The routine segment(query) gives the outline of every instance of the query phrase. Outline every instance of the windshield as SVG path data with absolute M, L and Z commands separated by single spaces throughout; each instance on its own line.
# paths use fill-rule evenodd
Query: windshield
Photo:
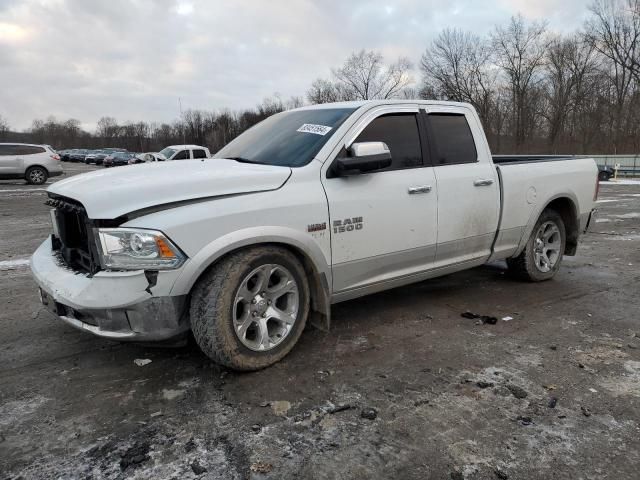
M 333 109 L 321 109 L 303 110 L 279 113 L 270 117 L 243 133 L 214 155 L 214 158 L 225 158 L 254 163 L 293 167 L 299 167 L 309 163 L 340 125 L 354 112 L 354 108 L 337 108 Z
M 168 147 L 159 152 L 160 155 L 167 159 L 171 158 L 173 156 L 172 155 L 177 151 Z

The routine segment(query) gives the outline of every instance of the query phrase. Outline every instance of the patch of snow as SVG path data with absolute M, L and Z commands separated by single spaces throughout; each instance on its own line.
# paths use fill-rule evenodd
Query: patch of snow
M 18 258 L 20 259 L 15 259 L 0 261 L 0 271 L 7 270 L 11 270 L 28 267 L 29 265 L 30 258 Z
M 600 182 L 601 185 L 640 185 L 640 180 L 628 179 L 623 179 L 613 180 L 613 179 L 607 182 Z
M 614 217 L 618 218 L 629 219 L 640 218 L 640 213 L 638 212 L 630 212 L 630 213 L 615 215 L 611 215 Z

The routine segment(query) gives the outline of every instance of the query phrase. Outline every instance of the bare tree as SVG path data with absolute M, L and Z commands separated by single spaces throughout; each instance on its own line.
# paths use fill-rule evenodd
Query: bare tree
M 104 140 L 105 145 L 110 143 L 114 138 L 118 137 L 120 131 L 120 127 L 114 117 L 103 116 L 97 121 L 96 135 Z
M 534 91 L 540 79 L 538 75 L 544 63 L 547 45 L 544 37 L 546 28 L 544 24 L 535 22 L 527 25 L 522 16 L 512 17 L 507 27 L 497 26 L 492 36 L 492 41 L 497 57 L 497 63 L 503 70 L 508 80 L 511 96 L 511 119 L 513 124 L 512 129 L 516 151 L 520 151 L 525 142 L 527 135 L 535 124 L 536 120 L 537 107 L 534 102 L 539 97 Z
M 548 134 L 547 138 L 550 149 L 556 149 L 560 138 L 569 126 L 568 120 L 585 99 L 585 87 L 588 75 L 593 75 L 597 70 L 597 63 L 593 47 L 577 35 L 566 38 L 556 37 L 549 44 L 545 69 L 545 103 L 543 114 L 547 121 Z
M 599 53 L 603 55 L 609 62 L 612 74 L 611 76 L 615 93 L 615 106 L 612 130 L 614 151 L 618 150 L 626 117 L 625 108 L 628 98 L 634 88 L 640 81 L 640 0 L 595 0 L 590 9 L 593 15 L 586 25 L 587 36 Z
M 337 84 L 343 87 L 347 97 L 356 100 L 385 99 L 395 98 L 401 94 L 402 90 L 413 82 L 410 72 L 412 65 L 408 59 L 400 58 L 393 64 L 385 66 L 383 57 L 379 52 L 362 50 L 360 52 L 354 53 L 346 60 L 342 67 L 332 70 Z
M 492 63 L 491 53 L 486 41 L 476 35 L 456 29 L 446 29 L 440 33 L 422 56 L 420 66 L 424 76 L 424 82 L 431 85 L 431 91 L 425 91 L 436 95 L 440 98 L 470 103 L 475 107 L 483 121 L 487 124 L 492 106 L 496 76 Z
M 5 118 L 1 115 L 0 116 L 0 139 L 4 140 L 8 133 L 10 128 L 8 123 Z

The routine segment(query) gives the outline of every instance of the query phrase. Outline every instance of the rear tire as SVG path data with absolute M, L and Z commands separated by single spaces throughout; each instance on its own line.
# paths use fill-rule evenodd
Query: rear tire
M 215 362 L 232 369 L 245 371 L 258 370 L 276 363 L 289 353 L 300 337 L 307 321 L 310 302 L 310 291 L 304 269 L 296 257 L 286 249 L 274 246 L 262 246 L 247 249 L 232 254 L 222 260 L 202 276 L 192 290 L 190 313 L 191 328 L 195 339 L 202 351 Z
M 527 281 L 536 282 L 548 280 L 554 277 L 560 267 L 566 243 L 566 229 L 561 216 L 555 210 L 545 209 L 540 216 L 523 251 L 516 257 L 507 259 L 507 263 L 510 273 L 516 278 Z
M 598 176 L 600 181 L 609 181 L 611 176 L 608 172 L 604 171 L 600 171 Z
M 42 185 L 47 181 L 48 177 L 48 173 L 46 169 L 38 166 L 34 166 L 27 169 L 25 175 L 25 179 L 28 184 L 37 185 Z

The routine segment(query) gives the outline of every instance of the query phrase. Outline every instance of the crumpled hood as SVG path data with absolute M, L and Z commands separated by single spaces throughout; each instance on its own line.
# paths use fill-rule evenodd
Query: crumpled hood
M 223 159 L 209 159 L 205 160 L 188 160 L 157 162 L 119 167 L 78 175 L 57 182 L 48 187 L 48 192 L 77 200 L 83 204 L 89 217 L 93 219 L 113 219 L 134 211 L 171 203 L 227 195 L 265 191 L 278 189 L 285 183 L 291 174 L 291 169 L 287 167 L 249 164 Z

